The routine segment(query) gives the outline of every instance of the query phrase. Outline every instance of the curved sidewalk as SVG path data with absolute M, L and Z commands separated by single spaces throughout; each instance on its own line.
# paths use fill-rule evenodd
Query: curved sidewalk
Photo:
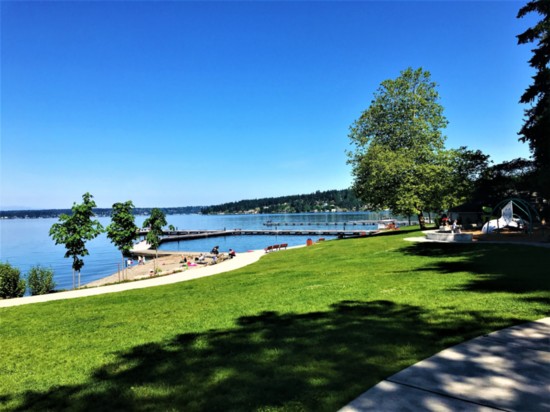
M 43 302 L 99 295 L 109 293 L 113 293 L 156 286 L 171 284 L 214 275 L 244 267 L 257 261 L 265 254 L 263 250 L 258 250 L 245 253 L 240 253 L 234 258 L 214 265 L 188 270 L 174 274 L 131 282 L 69 291 L 50 294 L 0 300 L 0 308 Z
M 550 317 L 540 320 L 504 329 L 452 347 L 397 373 L 376 385 L 349 404 L 339 412 L 375 411 L 379 412 L 390 411 L 524 411 L 550 411 Z

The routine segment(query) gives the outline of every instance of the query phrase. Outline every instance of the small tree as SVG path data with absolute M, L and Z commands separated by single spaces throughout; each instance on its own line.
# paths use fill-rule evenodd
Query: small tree
M 9 298 L 20 297 L 24 294 L 26 285 L 24 280 L 20 278 L 20 270 L 11 266 L 9 263 L 0 263 L 0 298 Z
M 78 284 L 80 288 L 80 270 L 84 265 L 84 261 L 80 258 L 89 254 L 86 246 L 86 242 L 95 238 L 103 232 L 103 226 L 96 220 L 91 219 L 95 216 L 93 209 L 96 205 L 91 194 L 85 193 L 82 197 L 84 202 L 81 204 L 74 203 L 72 209 L 72 215 L 61 214 L 59 222 L 54 224 L 51 228 L 49 233 L 56 244 L 64 244 L 67 250 L 65 254 L 65 258 L 73 257 L 73 262 L 72 266 L 73 272 L 73 290 L 75 287 L 75 273 L 78 272 Z
M 166 225 L 167 223 L 165 215 L 163 211 L 157 208 L 152 208 L 150 217 L 144 221 L 143 226 L 149 229 L 146 238 L 147 243 L 149 243 L 156 253 L 156 258 L 158 258 L 158 248 L 160 244 L 161 240 L 160 238 L 163 233 L 162 227 Z M 156 272 L 156 261 L 155 263 L 155 274 Z
M 134 241 L 138 235 L 138 228 L 135 223 L 135 218 L 132 212 L 134 206 L 131 200 L 124 203 L 117 203 L 113 204 L 113 210 L 111 218 L 111 223 L 106 227 L 107 236 L 111 241 L 118 248 L 122 255 L 122 259 L 124 262 L 124 256 L 128 254 L 132 247 Z
M 27 282 L 31 295 L 40 295 L 49 293 L 53 291 L 55 287 L 55 283 L 53 279 L 54 275 L 53 269 L 49 268 L 44 268 L 38 265 L 31 268 L 27 274 Z

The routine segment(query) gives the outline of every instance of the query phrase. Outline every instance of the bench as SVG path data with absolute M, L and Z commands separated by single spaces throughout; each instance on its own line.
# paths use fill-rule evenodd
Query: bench
M 286 250 L 288 246 L 288 244 L 287 243 L 283 243 L 281 244 L 271 245 L 264 248 L 265 253 L 270 253 L 268 252 L 276 251 L 284 249 Z

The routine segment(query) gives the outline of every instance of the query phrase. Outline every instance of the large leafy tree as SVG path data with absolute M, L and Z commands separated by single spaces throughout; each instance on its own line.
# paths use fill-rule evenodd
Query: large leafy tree
M 444 149 L 444 137 L 441 131 L 447 124 L 439 98 L 435 83 L 431 81 L 431 74 L 421 68 L 417 69 L 409 68 L 401 72 L 398 78 L 383 81 L 370 105 L 351 126 L 349 136 L 351 143 L 355 145 L 355 150 L 348 153 L 354 179 L 353 187 L 359 198 L 367 203 L 370 207 L 379 209 L 390 208 L 394 213 L 410 215 L 417 214 L 421 228 L 425 227 L 423 211 L 442 209 L 450 199 L 442 195 L 452 190 L 453 153 Z
M 95 238 L 104 231 L 103 227 L 99 221 L 93 219 L 94 215 L 93 208 L 97 206 L 90 193 L 86 193 L 82 196 L 83 202 L 80 204 L 74 203 L 72 207 L 72 215 L 63 214 L 60 216 L 59 221 L 52 226 L 49 233 L 56 244 L 64 244 L 66 249 L 65 258 L 73 257 L 72 267 L 73 271 L 73 290 L 75 287 L 75 273 L 78 273 L 78 285 L 80 288 L 80 271 L 84 264 L 83 257 L 89 254 L 86 246 L 86 242 Z
M 123 258 L 131 250 L 134 241 L 138 236 L 138 228 L 135 223 L 135 218 L 132 212 L 134 206 L 131 200 L 123 203 L 117 203 L 113 204 L 112 209 L 111 223 L 106 227 L 107 236 L 111 241 L 120 251 Z
M 493 206 L 504 199 L 511 197 L 518 197 L 529 201 L 533 201 L 532 193 L 536 191 L 536 170 L 533 161 L 521 158 L 503 162 L 486 168 L 480 175 L 475 185 L 475 193 L 474 197 L 477 201 L 487 205 Z
M 537 171 L 539 190 L 546 199 L 550 199 L 550 65 L 550 0 L 534 0 L 529 2 L 519 10 L 517 18 L 521 18 L 530 13 L 538 13 L 542 19 L 534 26 L 517 36 L 519 44 L 524 44 L 537 42 L 537 47 L 532 50 L 533 55 L 529 62 L 530 66 L 536 70 L 532 83 L 525 91 L 521 97 L 520 102 L 526 104 L 530 104 L 531 107 L 525 110 L 525 122 L 519 133 L 521 140 L 529 143 Z
M 444 204 L 444 209 L 453 207 L 460 203 L 471 201 L 476 195 L 476 191 L 480 180 L 485 174 L 489 167 L 489 160 L 490 156 L 485 154 L 479 150 L 470 150 L 464 146 L 457 149 L 453 149 L 449 150 L 452 168 L 451 180 L 448 186 L 442 195 L 445 199 Z
M 162 210 L 157 208 L 152 208 L 150 217 L 145 220 L 143 224 L 144 227 L 149 229 L 146 238 L 147 243 L 149 243 L 156 253 L 156 257 L 158 258 L 158 248 L 160 244 L 161 236 L 163 232 L 163 226 L 167 225 L 166 217 Z

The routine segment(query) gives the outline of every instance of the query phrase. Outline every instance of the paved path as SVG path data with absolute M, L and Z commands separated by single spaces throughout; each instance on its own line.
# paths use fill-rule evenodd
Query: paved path
M 387 411 L 481 411 L 550 411 L 550 317 L 499 331 L 466 342 L 445 350 L 394 375 L 381 382 L 340 410 L 340 412 Z
M 539 247 L 550 248 L 550 242 L 535 242 L 515 240 L 506 240 L 504 239 L 496 241 L 486 240 L 481 240 L 481 241 L 474 239 L 473 243 L 478 244 L 506 244 L 523 245 Z M 404 238 L 405 241 L 414 242 L 422 242 L 445 243 L 456 243 L 442 240 L 437 240 L 427 239 L 426 235 L 433 232 L 437 232 L 437 228 L 433 230 L 426 230 L 422 232 L 425 236 L 420 236 L 414 237 Z
M 51 294 L 0 300 L 0 308 L 42 302 L 83 297 L 103 294 L 120 292 L 128 290 L 144 288 L 181 282 L 222 273 L 240 268 L 248 265 L 257 261 L 266 253 L 262 250 L 243 253 L 239 253 L 235 258 L 226 260 L 218 264 L 204 267 L 200 267 L 174 274 L 160 277 L 155 277 L 138 281 L 98 287 L 55 293 Z

